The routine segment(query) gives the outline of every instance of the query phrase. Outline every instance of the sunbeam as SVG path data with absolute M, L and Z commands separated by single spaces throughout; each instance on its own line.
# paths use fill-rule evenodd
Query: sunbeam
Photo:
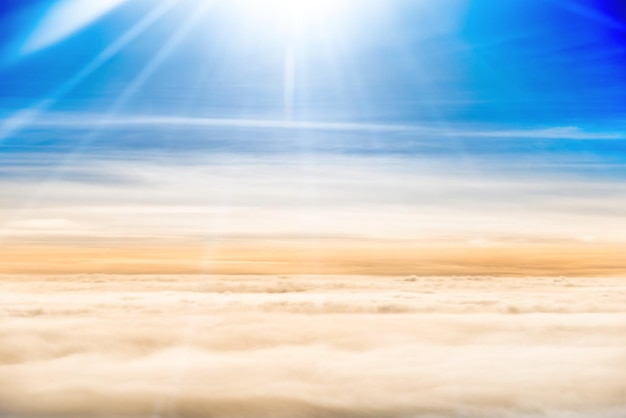
M 20 110 L 0 122 L 0 146 L 2 141 L 18 132 L 32 123 L 43 113 L 79 86 L 84 80 L 95 72 L 119 53 L 176 5 L 181 0 L 167 0 L 160 3 L 128 30 L 115 40 L 74 75 L 69 76 L 53 93 L 38 101 L 26 110 Z
M 33 32 L 25 41 L 21 49 L 21 54 L 30 54 L 51 46 L 66 39 L 104 15 L 128 0 L 61 0 L 52 5 L 50 10 L 45 15 L 42 21 L 38 24 Z
M 330 19 L 336 18 L 341 14 L 352 13 L 356 10 L 349 10 L 349 6 L 355 7 L 356 3 L 350 0 L 235 0 L 236 4 L 253 20 L 259 25 L 268 25 L 284 31 L 287 36 L 295 36 L 302 35 L 308 31 L 316 31 Z

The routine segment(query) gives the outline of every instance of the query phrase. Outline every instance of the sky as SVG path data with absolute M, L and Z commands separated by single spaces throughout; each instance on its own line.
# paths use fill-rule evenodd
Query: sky
M 440 0 L 340 0 L 336 1 L 278 0 L 37 0 L 1 2 L 0 8 L 0 210 L 0 273 L 94 272 L 99 273 L 278 273 L 548 275 L 617 275 L 626 271 L 621 255 L 626 247 L 626 144 L 626 7 L 620 0 Z

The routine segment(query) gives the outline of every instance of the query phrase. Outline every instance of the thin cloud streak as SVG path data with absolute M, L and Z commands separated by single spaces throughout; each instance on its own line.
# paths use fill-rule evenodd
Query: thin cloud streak
M 100 129 L 126 127 L 154 127 L 158 126 L 189 127 L 259 128 L 266 129 L 280 129 L 322 131 L 326 130 L 335 131 L 351 131 L 360 132 L 373 131 L 385 133 L 393 133 L 397 132 L 416 133 L 435 136 L 448 136 L 472 138 L 530 138 L 587 140 L 600 139 L 622 139 L 626 138 L 622 133 L 586 131 L 574 126 L 562 126 L 534 129 L 477 129 L 472 127 L 451 125 L 443 127 L 432 124 L 392 124 L 303 121 L 285 120 L 218 118 L 188 117 L 156 116 L 117 116 L 90 114 L 66 114 L 62 113 L 57 115 L 51 114 L 44 114 L 41 118 L 31 121 L 28 126 L 42 128 L 46 127 L 83 128 L 97 125 Z M 17 124 L 19 120 L 13 121 L 9 118 L 3 121 L 8 126 Z

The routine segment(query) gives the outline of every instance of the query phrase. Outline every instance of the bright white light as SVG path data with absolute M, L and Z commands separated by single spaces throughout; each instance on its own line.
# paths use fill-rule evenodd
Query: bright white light
M 24 54 L 32 53 L 61 41 L 87 26 L 94 21 L 120 5 L 127 0 L 64 0 L 56 3 L 47 13 L 36 29 L 26 40 L 20 50 Z
M 243 7 L 245 7 L 251 17 L 262 21 L 266 24 L 273 25 L 280 29 L 288 31 L 294 35 L 298 34 L 314 26 L 320 25 L 329 19 L 335 17 L 341 12 L 342 5 L 346 0 L 248 0 L 243 2 Z

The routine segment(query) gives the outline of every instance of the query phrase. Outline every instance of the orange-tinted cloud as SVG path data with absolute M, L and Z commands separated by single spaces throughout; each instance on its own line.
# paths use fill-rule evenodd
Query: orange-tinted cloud
M 563 275 L 572 276 L 618 276 L 626 273 L 626 262 L 623 256 L 626 251 L 626 245 L 608 244 L 573 244 L 555 243 L 505 244 L 482 246 L 447 244 L 337 241 L 322 240 L 302 241 L 294 240 L 272 241 L 258 240 L 214 243 L 210 246 L 190 243 L 174 243 L 162 242 L 158 244 L 120 242 L 83 244 L 79 246 L 53 245 L 5 246 L 0 257 L 0 273 L 129 273 L 176 274 L 199 273 L 234 274 L 353 274 L 379 275 L 383 274 L 529 276 Z

